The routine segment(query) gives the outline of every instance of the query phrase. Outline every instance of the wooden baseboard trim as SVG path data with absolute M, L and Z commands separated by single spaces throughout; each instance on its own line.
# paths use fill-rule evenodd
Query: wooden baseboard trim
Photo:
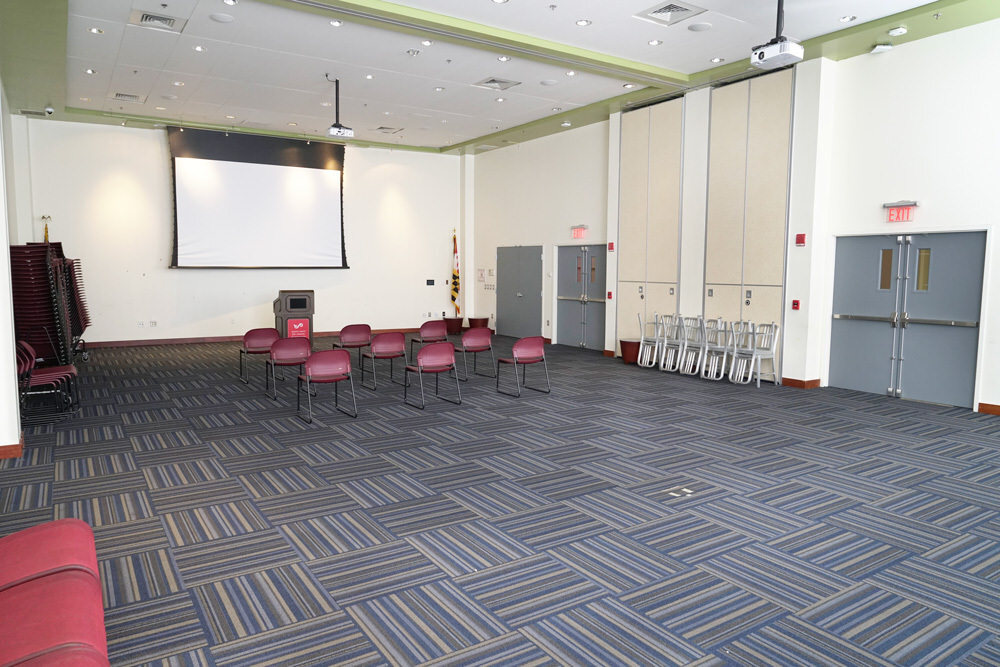
M 183 344 L 217 342 L 235 342 L 243 340 L 241 335 L 223 336 L 154 339 L 138 340 L 106 341 L 99 341 L 95 342 L 87 341 L 86 345 L 87 349 L 102 348 L 129 347 L 143 346 Z M 389 332 L 415 333 L 419 332 L 419 328 L 396 328 L 394 329 L 372 329 L 373 334 Z M 324 331 L 322 332 L 313 332 L 313 339 L 339 336 L 340 331 Z
M 820 379 L 802 380 L 791 378 L 786 378 L 782 377 L 782 385 L 794 388 L 807 389 L 820 388 Z
M 0 459 L 19 458 L 23 455 L 24 439 L 23 431 L 20 436 L 20 440 L 18 443 L 10 445 L 0 445 Z
M 616 356 L 614 350 L 604 350 L 603 352 L 603 356 L 612 358 Z
M 552 344 L 552 342 L 551 338 L 543 338 L 544 344 Z
M 986 414 L 1000 415 L 1000 405 L 984 403 L 978 403 L 978 412 Z

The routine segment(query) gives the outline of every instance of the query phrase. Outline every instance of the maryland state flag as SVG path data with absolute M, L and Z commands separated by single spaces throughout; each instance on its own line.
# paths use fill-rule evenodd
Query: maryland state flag
M 457 248 L 457 237 L 453 231 L 453 266 L 451 284 L 451 299 L 454 305 L 456 316 L 461 315 L 459 302 L 460 282 L 459 269 L 460 265 L 459 260 L 459 256 Z

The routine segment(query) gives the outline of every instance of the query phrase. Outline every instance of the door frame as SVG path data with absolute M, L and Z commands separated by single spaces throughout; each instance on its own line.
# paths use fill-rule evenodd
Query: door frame
M 607 292 L 610 284 L 608 268 L 609 262 L 608 258 L 610 254 L 607 249 L 607 242 L 590 241 L 586 239 L 581 239 L 582 242 L 567 242 L 552 244 L 551 259 L 552 270 L 548 273 L 547 280 L 550 293 L 551 322 L 550 339 L 553 344 L 564 344 L 559 341 L 557 324 L 558 318 L 558 294 L 559 248 L 566 247 L 595 246 L 604 246 L 605 252 L 605 292 Z M 617 302 L 606 299 L 604 330 L 605 338 L 605 348 L 607 344 L 609 326 L 613 326 L 616 317 L 611 314 L 612 307 L 617 309 Z
M 893 237 L 901 235 L 917 236 L 922 235 L 985 232 L 985 251 L 979 313 L 979 335 L 977 345 L 977 355 L 975 376 L 973 380 L 973 412 L 979 412 L 981 388 L 984 380 L 983 365 L 986 360 L 986 342 L 990 332 L 987 309 L 990 293 L 992 267 L 991 258 L 993 250 L 993 233 L 990 227 L 978 226 L 967 228 L 942 228 L 904 227 L 885 229 L 873 232 L 832 234 L 826 258 L 830 272 L 825 287 L 825 307 L 823 311 L 823 322 L 824 352 L 821 369 L 821 386 L 829 386 L 830 374 L 830 359 L 832 347 L 833 295 L 836 277 L 834 272 L 835 266 L 837 239 L 844 237 Z

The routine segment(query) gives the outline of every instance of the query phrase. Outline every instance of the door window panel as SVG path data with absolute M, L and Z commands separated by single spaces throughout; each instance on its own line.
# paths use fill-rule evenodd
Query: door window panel
M 929 275 L 931 255 L 931 248 L 922 248 L 918 250 L 916 283 L 915 287 L 916 291 L 927 291 L 929 288 Z
M 891 249 L 883 249 L 881 252 L 880 278 L 879 285 L 879 290 L 889 290 L 892 286 L 892 268 L 894 251 Z

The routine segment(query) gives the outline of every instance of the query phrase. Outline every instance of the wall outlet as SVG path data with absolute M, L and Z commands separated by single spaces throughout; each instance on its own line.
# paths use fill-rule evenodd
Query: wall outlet
M 137 327 L 141 328 L 144 327 L 144 322 L 142 321 L 138 321 L 137 323 Z
M 157 321 L 153 320 L 152 319 L 149 323 L 149 325 L 152 329 L 153 328 L 157 326 Z

